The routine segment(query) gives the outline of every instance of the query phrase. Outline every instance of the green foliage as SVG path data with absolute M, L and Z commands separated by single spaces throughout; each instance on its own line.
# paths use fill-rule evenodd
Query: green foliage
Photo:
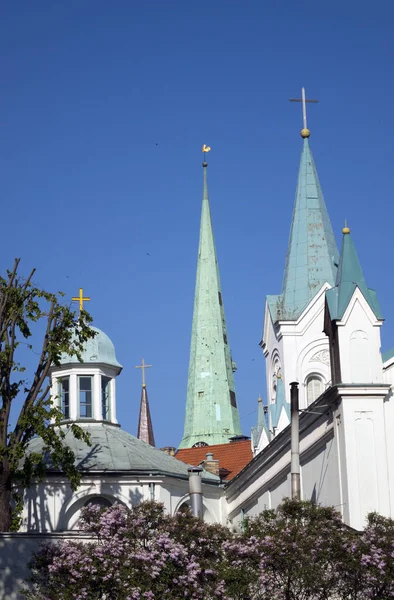
M 89 327 L 92 318 L 85 311 L 78 317 L 69 306 L 62 304 L 63 293 L 50 293 L 33 284 L 34 269 L 26 280 L 18 274 L 19 260 L 17 258 L 12 271 L 7 271 L 6 277 L 0 277 L 0 468 L 0 530 L 7 530 L 11 527 L 16 527 L 17 519 L 12 519 L 11 505 L 12 499 L 12 486 L 16 485 L 22 490 L 30 485 L 32 478 L 42 478 L 44 471 L 41 455 L 26 455 L 26 450 L 31 439 L 35 436 L 41 436 L 45 443 L 44 452 L 48 453 L 56 466 L 61 465 L 75 490 L 79 483 L 80 475 L 74 464 L 74 455 L 63 442 L 65 431 L 59 427 L 62 417 L 60 409 L 56 405 L 56 398 L 51 398 L 48 377 L 51 366 L 60 364 L 61 354 L 66 353 L 79 359 L 85 342 L 96 334 Z M 13 402 L 22 398 L 22 405 L 14 428 L 10 430 L 10 415 Z M 20 357 L 27 353 L 36 361 L 32 372 L 28 372 Z M 44 328 L 43 338 L 38 350 L 33 333 L 40 326 Z M 74 435 L 88 442 L 88 436 L 74 424 L 71 428 Z M 16 513 L 20 512 L 20 501 L 16 501 Z

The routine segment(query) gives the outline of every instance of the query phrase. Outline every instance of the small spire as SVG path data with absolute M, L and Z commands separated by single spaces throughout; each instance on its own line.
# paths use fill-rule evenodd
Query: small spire
M 148 398 L 146 384 L 143 384 L 142 387 L 139 418 L 137 438 L 149 444 L 154 447 L 155 446 L 155 442 Z
M 146 364 L 142 357 L 141 365 L 134 367 L 141 369 L 142 379 L 142 388 L 140 406 L 139 420 L 137 437 L 143 441 L 155 447 L 155 442 L 151 417 L 146 386 L 145 369 L 153 366 L 149 364 Z
M 282 378 L 278 372 L 277 377 L 276 397 L 275 401 L 271 406 L 271 424 L 273 428 L 278 428 L 280 418 L 283 408 L 287 416 L 290 421 L 290 405 L 286 400 L 284 386 Z
M 356 288 L 359 289 L 370 306 L 377 319 L 381 320 L 383 318 L 376 293 L 373 289 L 368 288 L 352 237 L 350 234 L 350 230 L 345 220 L 345 226 L 342 231 L 344 235 L 342 242 L 342 246 L 335 286 L 326 292 L 326 298 L 331 320 L 341 320 L 352 297 Z
M 264 409 L 262 399 L 260 395 L 258 398 L 257 422 L 258 426 L 262 426 L 265 421 Z

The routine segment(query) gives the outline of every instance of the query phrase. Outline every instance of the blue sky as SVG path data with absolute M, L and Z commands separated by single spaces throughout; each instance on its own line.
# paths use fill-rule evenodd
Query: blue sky
M 394 212 L 392 171 L 394 147 L 393 105 L 394 5 L 390 2 L 276 2 L 216 0 L 195 3 L 178 0 L 136 0 L 7 1 L 1 7 L 1 177 L 3 198 L 0 265 L 2 274 L 19 255 L 25 272 L 37 267 L 36 282 L 50 290 L 62 290 L 71 298 L 81 285 L 92 300 L 88 306 L 96 324 L 112 338 L 124 370 L 118 380 L 118 418 L 125 430 L 136 433 L 140 392 L 140 371 L 134 368 L 142 358 L 154 365 L 146 374 L 157 445 L 177 445 L 182 437 L 202 191 L 201 144 L 209 143 L 209 190 L 230 343 L 237 366 L 236 389 L 244 434 L 256 420 L 257 395 L 265 393 L 264 360 L 259 346 L 266 294 L 280 293 L 301 148 L 301 106 L 287 102 L 305 86 L 309 96 L 320 100 L 308 110 L 312 149 L 338 244 L 344 217 L 349 223 L 369 287 L 376 288 L 386 320 L 382 330 L 383 350 L 394 346 L 392 243 Z

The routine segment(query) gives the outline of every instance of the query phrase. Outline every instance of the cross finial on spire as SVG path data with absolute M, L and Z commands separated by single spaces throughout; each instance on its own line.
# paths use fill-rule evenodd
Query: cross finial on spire
M 305 89 L 303 86 L 302 89 L 301 99 L 293 98 L 290 99 L 290 102 L 301 102 L 302 104 L 303 120 L 303 128 L 301 132 L 301 136 L 304 138 L 308 138 L 310 136 L 310 132 L 307 127 L 306 103 L 318 103 L 318 100 L 308 99 L 306 99 Z
M 83 294 L 83 288 L 79 288 L 79 296 L 77 297 L 72 297 L 72 301 L 77 301 L 79 302 L 80 314 L 80 316 L 83 310 L 83 303 L 87 301 L 89 301 L 92 299 L 89 297 L 84 297 Z
M 148 368 L 152 367 L 152 365 L 146 364 L 143 358 L 142 357 L 141 365 L 134 367 L 136 368 L 140 368 L 142 372 L 142 387 L 144 388 L 146 387 L 145 374 L 145 369 Z

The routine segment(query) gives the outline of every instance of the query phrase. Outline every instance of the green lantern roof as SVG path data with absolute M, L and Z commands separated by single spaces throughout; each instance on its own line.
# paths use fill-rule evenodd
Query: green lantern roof
M 86 343 L 83 351 L 81 355 L 82 363 L 92 364 L 95 363 L 105 364 L 111 366 L 121 369 L 122 365 L 118 362 L 116 358 L 114 345 L 110 338 L 101 330 L 95 327 L 90 327 L 96 334 L 93 338 L 89 339 Z M 72 363 L 78 364 L 80 362 L 76 356 L 71 356 L 67 354 L 63 354 L 60 361 L 62 365 Z

